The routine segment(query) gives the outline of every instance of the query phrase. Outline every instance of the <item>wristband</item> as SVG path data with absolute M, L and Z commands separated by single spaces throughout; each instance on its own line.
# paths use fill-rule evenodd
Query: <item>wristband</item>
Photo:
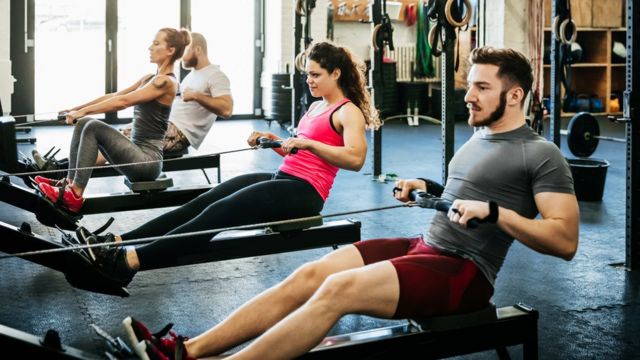
M 427 193 L 428 193 L 436 197 L 441 197 L 444 190 L 444 187 L 440 184 L 432 180 L 424 178 L 418 178 L 416 179 L 422 180 L 425 184 Z
M 482 220 L 483 223 L 496 223 L 498 220 L 499 215 L 499 211 L 498 204 L 494 201 L 487 201 L 489 208 L 489 215 L 483 219 Z

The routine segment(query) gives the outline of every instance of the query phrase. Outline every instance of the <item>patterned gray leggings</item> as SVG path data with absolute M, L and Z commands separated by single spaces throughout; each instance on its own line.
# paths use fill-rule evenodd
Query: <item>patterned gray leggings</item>
M 92 118 L 82 118 L 76 123 L 73 134 L 69 159 L 69 166 L 68 179 L 78 186 L 85 189 L 92 174 L 92 169 L 74 171 L 70 169 L 94 166 L 99 149 L 110 164 L 120 164 L 158 160 L 162 159 L 162 154 L 151 147 L 141 146 L 134 143 L 115 129 L 102 121 Z M 162 167 L 161 161 L 147 164 L 139 164 L 114 168 L 120 173 L 125 176 L 131 181 L 145 181 L 157 179 Z

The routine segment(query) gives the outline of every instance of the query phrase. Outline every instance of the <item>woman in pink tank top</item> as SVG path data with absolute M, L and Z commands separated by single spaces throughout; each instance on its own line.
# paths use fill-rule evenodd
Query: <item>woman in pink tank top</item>
M 368 91 L 365 86 L 365 65 L 346 48 L 324 42 L 313 45 L 307 52 L 306 70 L 308 75 L 307 83 L 313 96 L 323 98 L 310 106 L 309 110 L 300 120 L 296 137 L 281 139 L 273 133 L 255 131 L 248 138 L 248 144 L 255 147 L 258 137 L 282 140 L 282 147 L 274 150 L 285 159 L 276 173 L 256 173 L 241 175 L 224 182 L 190 202 L 142 225 L 136 229 L 121 235 L 94 236 L 83 228 L 76 233 L 82 242 L 103 242 L 114 238 L 135 239 L 181 233 L 189 233 L 218 228 L 304 217 L 316 215 L 321 211 L 339 168 L 357 171 L 364 165 L 367 147 L 365 132 L 367 127 L 377 128 L 380 124 Z M 208 233 L 197 236 L 165 238 L 136 248 L 110 247 L 87 254 L 95 259 L 98 269 L 125 287 L 139 269 L 153 268 L 158 261 L 166 262 L 166 257 L 177 257 L 199 251 L 200 247 L 207 244 L 213 235 Z M 298 149 L 296 154 L 291 153 L 294 148 Z

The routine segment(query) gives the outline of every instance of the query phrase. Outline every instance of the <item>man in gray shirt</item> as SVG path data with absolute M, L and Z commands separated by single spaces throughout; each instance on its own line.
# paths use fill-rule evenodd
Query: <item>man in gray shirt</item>
M 249 359 L 281 359 L 297 357 L 316 346 L 343 315 L 355 313 L 387 318 L 412 318 L 472 311 L 486 306 L 492 295 L 495 278 L 514 239 L 536 251 L 568 260 L 577 252 L 579 213 L 569 166 L 557 147 L 526 126 L 523 104 L 533 82 L 531 65 L 524 55 L 514 50 L 483 47 L 472 51 L 467 93 L 465 99 L 469 109 L 468 125 L 480 128 L 457 152 L 450 163 L 449 175 L 442 197 L 453 202 L 450 212 L 435 214 L 426 240 L 421 237 L 367 240 L 341 248 L 316 261 L 304 265 L 279 284 L 255 297 L 207 332 L 187 341 L 180 337 L 161 342 L 146 338 L 149 348 L 160 343 L 158 351 L 163 351 L 166 341 L 175 342 L 180 354 L 195 358 L 222 353 L 249 339 L 258 338 L 235 355 Z M 429 180 L 398 180 L 394 194 L 399 201 L 408 201 L 409 192 L 416 189 L 429 191 Z M 467 226 L 471 218 L 483 223 L 473 230 Z M 143 325 L 136 321 L 136 328 L 143 329 Z

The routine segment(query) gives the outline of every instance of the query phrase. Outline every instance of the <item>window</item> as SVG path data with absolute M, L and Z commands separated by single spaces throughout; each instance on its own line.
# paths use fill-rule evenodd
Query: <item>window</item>
M 180 1 L 176 0 L 159 2 L 154 0 L 138 0 L 134 1 L 118 1 L 118 44 L 117 61 L 118 75 L 117 80 L 118 90 L 126 88 L 146 74 L 156 73 L 156 65 L 149 62 L 149 48 L 158 30 L 165 27 L 180 28 Z M 128 108 L 118 113 L 118 118 L 133 117 L 133 108 Z M 176 68 L 174 72 L 178 78 L 180 63 L 176 62 Z
M 16 80 L 12 102 L 12 111 L 19 114 L 36 113 L 39 120 L 52 119 L 55 112 L 85 103 L 109 92 L 125 89 L 146 74 L 155 72 L 155 66 L 149 63 L 148 48 L 157 31 L 164 27 L 187 27 L 203 34 L 208 39 L 210 60 L 220 66 L 229 78 L 234 99 L 234 115 L 253 115 L 255 108 L 261 107 L 259 79 L 262 67 L 262 50 L 256 38 L 261 36 L 263 0 L 212 1 L 208 0 L 168 0 L 161 2 L 149 0 L 25 0 L 24 6 L 11 6 L 11 18 L 21 20 L 11 22 L 11 51 L 12 71 Z M 132 108 L 118 113 L 118 118 L 131 118 Z M 176 75 L 180 74 L 180 66 L 176 64 Z
M 105 13 L 95 9 L 105 9 L 105 0 L 35 0 L 35 69 L 35 87 L 34 91 L 36 119 L 51 118 L 51 113 L 77 106 L 103 94 L 105 87 L 104 69 L 105 65 Z
M 255 67 L 254 60 L 254 22 L 255 0 L 216 1 L 204 0 L 191 0 L 192 31 L 202 33 L 207 40 L 209 57 L 212 63 L 220 65 L 221 69 L 230 79 L 232 94 L 234 98 L 234 114 L 253 114 L 254 80 L 254 71 Z

